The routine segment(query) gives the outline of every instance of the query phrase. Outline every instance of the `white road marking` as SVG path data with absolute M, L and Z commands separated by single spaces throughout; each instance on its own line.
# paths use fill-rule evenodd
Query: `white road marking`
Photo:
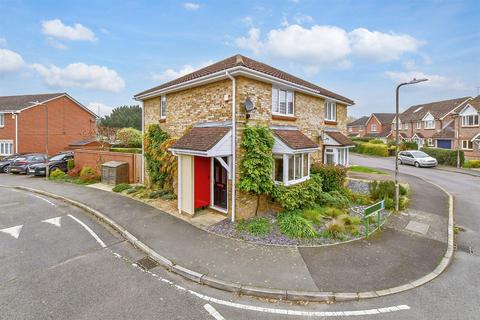
M 33 195 L 33 196 L 46 202 L 53 206 L 55 206 L 57 205 L 47 199 L 37 195 Z
M 0 232 L 8 234 L 16 239 L 18 239 L 19 236 L 23 225 L 20 225 L 12 227 L 9 228 L 1 229 Z
M 216 320 L 225 320 L 225 318 L 213 307 L 209 304 L 208 303 L 204 305 L 204 307 L 209 314 L 213 316 Z
M 61 222 L 60 221 L 61 217 L 57 217 L 53 218 L 44 220 L 41 221 L 47 223 L 48 223 L 53 225 L 59 227 L 61 226 Z
M 12 206 L 16 206 L 22 204 L 19 202 L 10 202 L 12 203 L 8 203 L 0 204 L 0 208 L 3 208 Z
M 68 216 L 84 227 L 95 239 L 104 249 L 106 246 L 105 244 L 93 230 L 80 220 L 70 214 L 68 214 Z

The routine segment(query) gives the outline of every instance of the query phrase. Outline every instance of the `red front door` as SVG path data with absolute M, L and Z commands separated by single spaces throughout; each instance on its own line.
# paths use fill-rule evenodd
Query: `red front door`
M 194 207 L 195 209 L 208 206 L 210 205 L 210 174 L 211 166 L 210 168 L 211 158 L 195 156 L 194 161 Z

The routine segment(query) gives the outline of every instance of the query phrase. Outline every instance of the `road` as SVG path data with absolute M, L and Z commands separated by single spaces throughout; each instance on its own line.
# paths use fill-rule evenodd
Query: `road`
M 402 166 L 401 172 L 415 175 L 437 183 L 451 192 L 455 198 L 456 223 L 467 230 L 458 235 L 459 248 L 452 265 L 438 278 L 422 287 L 399 294 L 371 300 L 331 304 L 294 304 L 239 296 L 195 284 L 158 267 L 147 270 L 138 267 L 138 262 L 144 255 L 124 241 L 120 236 L 81 210 L 59 201 L 12 189 L 0 188 L 0 196 L 3 200 L 0 207 L 0 319 L 223 319 L 304 319 L 301 315 L 318 318 L 331 317 L 337 319 L 478 319 L 480 295 L 479 264 L 480 239 L 479 235 L 480 179 L 465 175 L 430 169 L 420 169 Z M 390 169 L 394 166 L 390 159 L 370 158 L 352 156 L 352 162 L 373 167 Z M 23 185 L 28 185 L 28 177 L 22 177 L 1 175 L 0 184 L 6 184 L 13 179 L 24 179 Z M 473 254 L 469 252 L 468 247 L 473 247 Z M 370 312 L 376 315 L 362 315 Z M 288 312 L 293 315 L 281 315 Z

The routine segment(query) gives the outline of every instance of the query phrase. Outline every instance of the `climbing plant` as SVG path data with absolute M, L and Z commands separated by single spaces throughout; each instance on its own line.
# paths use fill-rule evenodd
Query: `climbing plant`
M 274 139 L 270 130 L 267 126 L 259 125 L 254 126 L 248 126 L 244 129 L 241 147 L 245 150 L 240 166 L 240 179 L 237 187 L 242 191 L 257 195 L 257 202 L 256 213 L 257 213 L 261 194 L 268 194 L 272 191 L 274 184 L 272 177 L 273 163 L 273 157 L 272 150 L 274 143 Z
M 147 166 L 150 187 L 154 186 L 163 189 L 173 192 L 174 188 L 173 184 L 177 171 L 176 158 L 167 150 L 176 140 L 172 138 L 164 131 L 161 128 L 158 124 L 153 124 L 148 126 L 144 136 L 144 149 Z

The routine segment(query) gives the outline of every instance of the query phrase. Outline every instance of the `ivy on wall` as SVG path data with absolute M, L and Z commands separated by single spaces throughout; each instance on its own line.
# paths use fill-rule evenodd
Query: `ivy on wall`
M 274 143 L 274 139 L 270 129 L 266 126 L 262 125 L 248 126 L 244 129 L 241 146 L 245 151 L 244 156 L 241 161 L 240 168 L 240 179 L 237 187 L 242 191 L 257 195 L 257 202 L 256 213 L 257 213 L 261 194 L 270 194 L 274 187 L 274 183 L 272 178 L 273 166 L 273 155 L 272 150 Z
M 148 126 L 144 136 L 144 148 L 145 156 L 149 178 L 149 187 L 155 187 L 174 192 L 174 179 L 177 173 L 177 164 L 176 157 L 167 150 L 177 140 L 170 137 L 158 124 L 153 124 Z

